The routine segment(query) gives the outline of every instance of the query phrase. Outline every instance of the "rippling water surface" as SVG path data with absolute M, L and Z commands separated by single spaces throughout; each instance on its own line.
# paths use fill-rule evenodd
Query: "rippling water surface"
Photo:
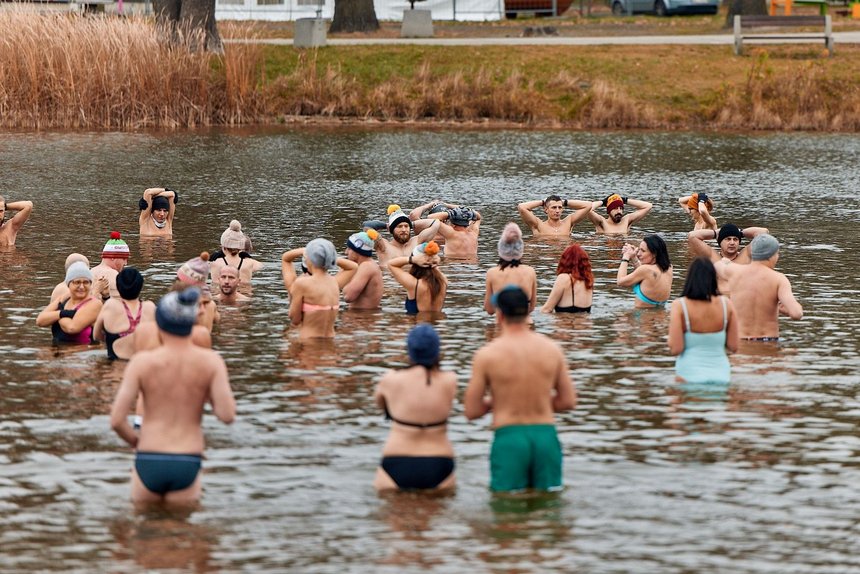
M 858 250 L 857 165 L 860 143 L 857 136 L 353 131 L 315 129 L 304 131 L 220 131 L 179 134 L 0 134 L 1 191 L 8 199 L 31 198 L 37 205 L 14 250 L 0 252 L 0 570 L 101 572 L 186 571 L 417 572 L 860 572 L 860 472 L 857 254 Z M 615 191 L 656 204 L 651 214 L 636 227 L 632 240 L 654 230 L 665 234 L 676 269 L 675 296 L 690 258 L 684 239 L 690 225 L 674 201 L 682 194 L 705 190 L 716 200 L 718 221 L 767 226 L 784 243 L 778 269 L 788 275 L 806 314 L 801 322 L 781 321 L 783 340 L 778 346 L 745 344 L 732 358 L 734 378 L 730 386 L 699 388 L 678 386 L 665 342 L 668 313 L 634 311 L 630 293 L 613 286 L 621 241 L 595 236 L 586 221 L 573 233 L 592 255 L 597 281 L 591 317 L 535 316 L 536 329 L 560 342 L 569 360 L 581 402 L 575 411 L 558 416 L 565 457 L 566 491 L 555 497 L 492 498 L 488 485 L 489 419 L 468 424 L 458 404 L 449 428 L 457 454 L 459 488 L 451 496 L 376 495 L 370 483 L 388 427 L 370 400 L 378 374 L 406 363 L 404 336 L 415 320 L 402 314 L 403 292 L 389 279 L 381 313 L 341 313 L 334 343 L 300 343 L 288 327 L 288 302 L 279 277 L 279 253 L 322 235 L 341 245 L 365 218 L 382 217 L 389 202 L 411 207 L 437 197 L 476 206 L 484 214 L 478 264 L 445 263 L 451 283 L 445 314 L 435 324 L 443 336 L 444 367 L 454 370 L 465 387 L 473 352 L 496 332 L 481 308 L 485 270 L 494 264 L 498 233 L 516 214 L 515 203 L 552 194 L 595 200 Z M 245 310 L 226 309 L 214 343 L 227 361 L 241 416 L 232 428 L 204 419 L 208 443 L 203 504 L 191 512 L 135 512 L 128 500 L 131 455 L 109 429 L 107 413 L 124 366 L 107 362 L 102 348 L 56 350 L 34 320 L 62 275 L 64 256 L 78 250 L 96 261 L 110 229 L 122 231 L 147 282 L 143 296 L 157 300 L 181 262 L 215 246 L 231 217 L 241 221 L 266 267 L 255 280 L 253 301 Z M 181 191 L 173 242 L 139 244 L 136 202 L 145 186 L 165 184 Z M 548 294 L 564 243 L 527 238 L 525 259 L 539 270 L 539 305 Z

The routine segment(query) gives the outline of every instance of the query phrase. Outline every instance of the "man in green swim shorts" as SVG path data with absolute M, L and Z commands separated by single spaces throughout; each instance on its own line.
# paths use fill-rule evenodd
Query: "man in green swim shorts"
M 546 336 L 533 332 L 528 325 L 529 299 L 520 287 L 510 285 L 495 294 L 492 302 L 498 311 L 496 315 L 501 327 L 501 335 L 477 351 L 473 359 L 472 375 L 464 397 L 465 414 L 470 420 L 479 418 L 492 410 L 495 434 L 490 456 L 491 472 L 491 491 L 516 491 L 525 489 L 556 490 L 562 487 L 562 455 L 554 424 L 554 413 L 573 409 L 576 404 L 576 393 L 569 374 L 567 362 L 559 346 Z

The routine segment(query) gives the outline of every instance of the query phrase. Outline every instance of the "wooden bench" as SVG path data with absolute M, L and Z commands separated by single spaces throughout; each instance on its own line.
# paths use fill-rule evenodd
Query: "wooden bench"
M 798 42 L 823 41 L 831 57 L 834 50 L 834 43 L 830 15 L 820 16 L 784 16 L 734 15 L 734 50 L 736 55 L 741 55 L 743 50 L 743 42 L 748 40 L 763 41 Z M 782 29 L 799 27 L 809 28 L 816 27 L 823 27 L 823 32 L 782 33 Z M 765 33 L 755 31 L 759 29 L 775 29 L 775 32 Z

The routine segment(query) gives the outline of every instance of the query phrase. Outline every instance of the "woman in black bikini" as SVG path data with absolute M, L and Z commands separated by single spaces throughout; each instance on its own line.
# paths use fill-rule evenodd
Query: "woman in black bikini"
M 589 256 L 579 244 L 574 243 L 565 250 L 558 263 L 556 280 L 548 299 L 541 309 L 542 313 L 590 313 L 592 303 L 594 279 Z
M 447 419 L 451 412 L 456 393 L 456 378 L 455 373 L 439 369 L 439 337 L 429 324 L 421 323 L 410 332 L 407 340 L 410 366 L 404 369 L 388 371 L 382 378 L 375 391 L 374 399 L 392 422 L 391 429 L 383 450 L 383 456 L 374 480 L 374 486 L 379 490 L 446 489 L 455 485 L 453 448 L 447 436 Z

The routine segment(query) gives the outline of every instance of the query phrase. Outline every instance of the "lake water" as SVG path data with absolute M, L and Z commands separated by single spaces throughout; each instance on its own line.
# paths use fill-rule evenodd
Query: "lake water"
M 9 200 L 32 199 L 37 206 L 14 248 L 0 255 L 0 572 L 424 572 L 718 572 L 841 573 L 860 570 L 860 433 L 857 255 L 860 251 L 857 169 L 860 137 L 848 135 L 747 135 L 498 131 L 371 131 L 317 128 L 156 134 L 0 134 L 1 191 Z M 464 388 L 473 352 L 496 332 L 481 307 L 486 269 L 495 264 L 497 237 L 520 201 L 554 194 L 596 200 L 614 191 L 655 203 L 630 240 L 658 230 L 667 238 L 676 273 L 673 295 L 679 294 L 690 257 L 684 238 L 691 225 L 675 203 L 678 196 L 704 190 L 715 199 L 718 222 L 767 226 L 783 245 L 778 269 L 788 275 L 805 313 L 801 322 L 782 321 L 780 345 L 746 344 L 732 357 L 733 383 L 723 387 L 689 388 L 677 385 L 666 343 L 668 312 L 634 310 L 630 292 L 613 286 L 621 241 L 597 236 L 585 221 L 573 233 L 591 254 L 597 280 L 591 317 L 535 316 L 535 329 L 556 339 L 567 355 L 579 395 L 577 410 L 558 416 L 567 488 L 557 496 L 492 497 L 488 486 L 489 419 L 468 423 L 458 403 L 449 430 L 457 454 L 458 488 L 452 496 L 377 495 L 370 485 L 388 427 L 370 397 L 379 374 L 406 363 L 404 336 L 416 321 L 402 313 L 403 291 L 389 279 L 381 313 L 341 313 L 333 343 L 300 343 L 288 325 L 288 301 L 279 276 L 279 254 L 321 235 L 341 246 L 366 218 L 382 218 L 389 202 L 411 207 L 437 197 L 474 206 L 484 214 L 478 264 L 444 263 L 451 284 L 444 316 L 435 323 L 443 338 L 444 368 L 456 371 Z M 240 416 L 230 428 L 208 416 L 203 502 L 194 511 L 135 511 L 128 499 L 131 453 L 110 430 L 107 416 L 124 364 L 107 362 L 103 348 L 53 349 L 48 330 L 36 328 L 34 319 L 63 275 L 64 256 L 76 250 L 96 261 L 110 230 L 121 230 L 147 280 L 143 296 L 155 300 L 166 290 L 179 263 L 215 246 L 231 218 L 239 218 L 266 267 L 255 279 L 253 301 L 245 310 L 226 309 L 213 341 L 227 362 Z M 136 202 L 146 186 L 167 185 L 180 191 L 174 242 L 138 242 Z M 540 306 L 548 294 L 564 242 L 527 238 L 525 261 L 538 269 Z

